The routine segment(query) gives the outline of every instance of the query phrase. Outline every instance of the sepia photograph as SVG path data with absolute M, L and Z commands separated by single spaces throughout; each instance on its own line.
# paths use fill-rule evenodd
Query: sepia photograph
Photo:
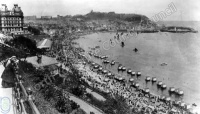
M 0 0 L 0 114 L 200 114 L 200 12 L 200 0 Z

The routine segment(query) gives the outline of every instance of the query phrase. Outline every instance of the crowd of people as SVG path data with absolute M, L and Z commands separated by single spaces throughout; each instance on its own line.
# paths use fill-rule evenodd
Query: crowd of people
M 189 108 L 191 108 L 191 105 L 187 105 L 181 101 L 172 101 L 169 97 L 153 95 L 148 89 L 145 89 L 141 88 L 135 83 L 130 80 L 126 80 L 121 77 L 117 74 L 112 73 L 112 72 L 107 69 L 102 69 L 104 68 L 100 65 L 91 61 L 82 62 L 77 65 L 79 70 L 82 72 L 83 76 L 83 80 L 89 84 L 91 86 L 107 93 L 114 97 L 116 96 L 114 95 L 119 95 L 126 99 L 127 104 L 136 112 L 141 112 L 153 114 L 153 113 L 158 114 L 167 114 L 171 113 L 178 114 L 190 114 L 191 112 Z

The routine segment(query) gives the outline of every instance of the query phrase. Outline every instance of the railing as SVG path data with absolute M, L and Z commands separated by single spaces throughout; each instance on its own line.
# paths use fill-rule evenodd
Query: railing
M 13 107 L 14 105 L 13 109 L 14 109 L 13 111 L 17 114 L 28 114 L 25 106 L 24 101 L 28 101 L 28 104 L 32 110 L 32 113 L 35 114 L 40 114 L 40 113 L 33 101 L 32 95 L 32 91 L 30 90 L 26 90 L 22 83 L 22 79 L 21 74 L 20 76 L 18 69 L 19 71 L 18 62 L 20 60 L 15 59 L 15 57 L 11 57 L 11 58 L 1 61 L 0 64 L 2 64 L 7 61 L 9 60 L 12 62 L 10 63 L 14 69 L 14 71 L 16 78 L 15 87 L 13 89 Z
M 19 84 L 20 88 L 25 100 L 27 100 L 34 114 L 40 114 L 39 110 L 38 110 L 33 101 L 32 97 L 31 93 L 32 95 L 32 91 L 30 90 L 26 90 L 22 83 L 21 79 L 21 75 L 17 74 L 20 73 L 18 71 L 19 67 L 18 66 L 18 61 L 20 60 L 15 60 L 13 63 L 14 68 L 16 76 L 17 82 Z M 25 110 L 24 108 L 23 112 Z M 23 105 L 22 106 L 23 108 Z

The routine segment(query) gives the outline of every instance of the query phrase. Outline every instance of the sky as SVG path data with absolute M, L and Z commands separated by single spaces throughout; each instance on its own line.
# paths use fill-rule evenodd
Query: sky
M 90 12 L 91 10 L 95 11 L 104 12 L 108 12 L 113 11 L 117 13 L 132 13 L 141 14 L 145 15 L 150 18 L 161 12 L 166 12 L 166 10 L 169 6 L 169 4 L 174 4 L 175 9 L 177 10 L 173 12 L 169 15 L 162 19 L 165 21 L 200 21 L 200 0 L 0 0 L 0 4 L 7 4 L 7 5 L 10 10 L 13 6 L 13 4 L 18 4 L 21 8 L 24 13 L 24 16 L 28 16 L 35 15 L 38 17 L 43 16 L 54 16 L 60 15 L 64 16 L 67 15 L 86 14 Z

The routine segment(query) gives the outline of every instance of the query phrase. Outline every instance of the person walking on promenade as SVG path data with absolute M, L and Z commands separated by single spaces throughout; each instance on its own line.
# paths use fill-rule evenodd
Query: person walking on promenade
M 13 65 L 15 65 L 14 61 L 11 59 L 9 59 L 6 63 L 4 67 L 5 67 L 5 69 L 1 77 L 2 79 L 2 87 L 5 88 L 10 88 L 14 87 L 16 80 L 14 70 Z

